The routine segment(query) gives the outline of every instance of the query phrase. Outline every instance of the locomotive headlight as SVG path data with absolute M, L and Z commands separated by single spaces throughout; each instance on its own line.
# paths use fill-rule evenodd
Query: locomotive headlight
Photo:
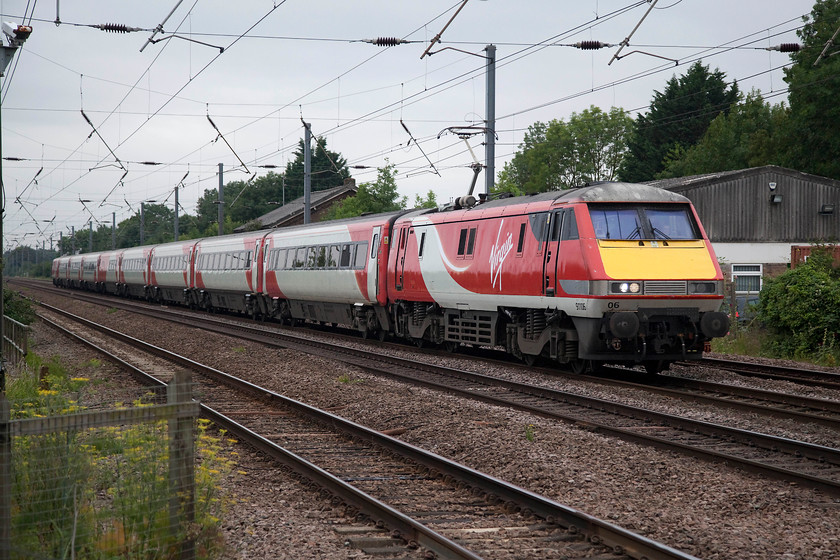
M 610 288 L 611 293 L 620 294 L 637 294 L 641 292 L 641 282 L 612 282 Z
M 689 294 L 717 294 L 717 284 L 714 282 L 689 282 Z

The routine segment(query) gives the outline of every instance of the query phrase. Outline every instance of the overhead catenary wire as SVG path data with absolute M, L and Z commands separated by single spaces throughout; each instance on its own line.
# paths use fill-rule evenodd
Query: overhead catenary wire
M 197 165 L 201 165 L 201 164 L 194 161 L 193 160 L 192 164 Z M 135 176 L 132 172 L 132 177 L 133 177 L 132 181 L 136 180 Z M 171 165 L 169 164 L 164 164 L 167 165 Z M 410 120 L 407 122 L 411 122 Z

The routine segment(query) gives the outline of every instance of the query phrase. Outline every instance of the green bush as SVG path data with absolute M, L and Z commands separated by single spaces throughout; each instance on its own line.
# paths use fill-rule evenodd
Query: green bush
M 28 325 L 35 321 L 36 315 L 30 300 L 24 298 L 17 292 L 3 288 L 3 302 L 4 308 L 3 313 L 13 319 L 19 322 Z
M 779 276 L 766 281 L 760 295 L 758 319 L 773 333 L 769 343 L 774 354 L 784 357 L 797 358 L 809 358 L 819 362 L 831 364 L 836 361 L 840 348 L 838 337 L 840 330 L 840 271 L 833 266 L 830 252 L 816 248 L 806 263 Z

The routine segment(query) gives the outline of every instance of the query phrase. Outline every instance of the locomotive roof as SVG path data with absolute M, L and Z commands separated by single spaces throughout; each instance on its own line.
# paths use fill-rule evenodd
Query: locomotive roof
M 676 193 L 648 185 L 642 184 L 619 182 L 606 182 L 556 191 L 552 191 L 536 194 L 492 200 L 476 207 L 484 208 L 545 201 L 561 203 L 584 202 L 688 202 L 687 198 Z

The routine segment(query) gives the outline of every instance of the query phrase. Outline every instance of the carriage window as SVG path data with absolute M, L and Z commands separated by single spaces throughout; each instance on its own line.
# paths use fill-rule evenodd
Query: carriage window
M 322 268 L 326 266 L 326 252 L 327 246 L 320 246 L 316 248 L 316 261 L 315 266 L 318 268 Z
M 341 248 L 341 252 L 339 264 L 340 268 L 346 268 L 350 266 L 352 254 L 351 249 L 353 246 L 349 244 L 344 244 Z
M 371 259 L 375 257 L 378 249 L 378 242 L 379 234 L 374 234 L 373 241 L 372 241 L 370 257 Z M 365 242 L 359 245 L 365 247 L 365 253 L 367 250 L 367 243 Z M 387 243 L 387 237 L 386 239 L 386 245 Z
M 358 269 L 362 269 L 365 267 L 365 263 L 367 252 L 367 248 L 368 244 L 366 241 L 358 244 L 355 257 L 354 268 Z M 376 236 L 374 236 L 374 245 L 376 242 Z
M 329 248 L 329 256 L 327 264 L 328 268 L 335 268 L 338 266 L 340 251 L 340 247 L 337 245 L 331 245 Z
M 295 250 L 294 257 L 291 266 L 293 268 L 303 268 L 305 263 L 306 253 L 306 248 L 300 247 Z

